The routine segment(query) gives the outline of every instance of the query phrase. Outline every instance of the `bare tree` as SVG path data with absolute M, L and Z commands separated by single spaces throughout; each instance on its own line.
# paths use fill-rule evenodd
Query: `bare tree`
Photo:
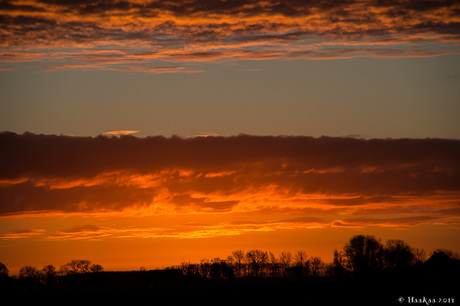
M 311 269 L 311 273 L 313 277 L 316 277 L 321 275 L 324 268 L 324 264 L 321 259 L 320 257 L 311 257 L 310 262 Z
M 384 252 L 385 264 L 386 268 L 395 269 L 400 269 L 411 266 L 415 262 L 415 257 L 414 253 L 412 249 L 408 244 L 401 240 L 389 240 L 386 245 Z
M 250 269 L 251 269 L 256 277 L 259 277 L 260 270 L 264 268 L 268 261 L 268 253 L 260 250 L 251 250 L 246 253 L 246 260 Z
M 281 271 L 279 262 L 276 258 L 274 254 L 271 252 L 269 252 L 269 275 L 272 277 L 278 277 Z
M 237 270 L 237 275 L 242 277 L 243 265 L 245 259 L 245 255 L 244 251 L 240 250 L 239 250 L 232 252 L 232 255 L 236 264 Z
M 210 270 L 211 264 L 208 259 L 202 259 L 200 262 L 199 269 L 199 273 L 200 271 L 201 276 L 206 277 L 210 277 L 211 268 Z
M 219 258 L 215 258 L 211 261 L 210 268 L 210 274 L 209 276 L 214 279 L 229 279 L 233 278 L 234 274 L 232 267 L 229 264 L 228 265 L 226 261 Z
M 345 262 L 344 253 L 340 251 L 336 250 L 334 250 L 334 254 L 332 266 L 332 270 L 331 272 L 334 276 L 339 278 L 339 279 L 343 277 L 345 273 Z
M 304 264 L 307 260 L 307 256 L 306 252 L 302 250 L 298 250 L 294 255 L 295 264 L 301 266 L 305 265 Z
M 43 281 L 44 283 L 50 285 L 48 284 L 53 284 L 57 282 L 57 273 L 56 268 L 52 265 L 47 265 L 42 269 L 42 273 Z
M 422 249 L 416 248 L 414 250 L 414 258 L 415 264 L 421 264 L 425 262 L 426 258 L 426 251 Z
M 308 275 L 310 268 L 310 261 L 308 260 L 306 252 L 302 250 L 298 250 L 294 255 L 295 264 L 297 268 L 301 270 L 300 271 L 301 276 L 305 276 Z
M 187 276 L 199 275 L 199 266 L 196 264 L 192 264 L 189 262 L 182 262 L 181 267 L 182 273 Z
M 37 282 L 40 281 L 41 277 L 41 275 L 40 271 L 36 268 L 32 266 L 25 266 L 20 268 L 18 278 L 21 279 L 33 281 Z
M 292 256 L 290 252 L 288 252 L 282 251 L 280 255 L 280 264 L 283 271 L 284 275 L 286 275 L 287 271 L 291 264 L 292 260 Z

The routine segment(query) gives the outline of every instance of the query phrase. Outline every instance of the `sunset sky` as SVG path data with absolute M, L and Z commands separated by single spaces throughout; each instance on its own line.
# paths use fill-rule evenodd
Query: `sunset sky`
M 273 252 L 305 250 L 309 256 L 321 256 L 327 263 L 351 236 L 363 233 L 386 239 L 401 239 L 428 252 L 440 247 L 460 252 L 460 2 L 451 0 L 393 1 L 379 0 L 311 1 L 205 0 L 149 1 L 127 0 L 0 0 L 0 190 L 0 259 L 14 275 L 21 266 L 63 265 L 73 259 L 87 259 L 102 265 L 106 270 L 150 269 L 213 257 L 224 258 L 236 249 L 259 249 Z

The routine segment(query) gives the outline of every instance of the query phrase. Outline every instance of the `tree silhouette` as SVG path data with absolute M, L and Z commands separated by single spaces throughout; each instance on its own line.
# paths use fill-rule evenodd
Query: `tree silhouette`
M 334 250 L 334 254 L 333 259 L 331 274 L 336 277 L 341 280 L 344 276 L 346 271 L 344 253 L 340 251 L 336 250 Z
M 234 275 L 234 273 L 232 267 L 224 260 L 219 259 L 221 258 L 216 258 L 211 261 L 210 270 L 210 277 L 214 279 L 232 279 Z
M 242 277 L 243 265 L 245 259 L 245 255 L 244 251 L 240 250 L 238 250 L 233 252 L 232 251 L 232 256 L 237 266 L 237 275 Z
M 212 260 L 202 259 L 198 264 L 186 262 L 174 268 L 173 274 L 156 274 L 156 270 L 138 274 L 137 271 L 94 274 L 104 271 L 101 265 L 93 264 L 88 260 L 73 260 L 62 266 L 59 274 L 53 265 L 48 265 L 39 270 L 31 266 L 22 267 L 17 278 L 8 276 L 8 270 L 4 264 L 0 263 L 0 288 L 17 288 L 16 292 L 36 292 L 43 289 L 49 292 L 64 290 L 89 290 L 107 288 L 117 290 L 126 284 L 130 288 L 140 285 L 157 290 L 166 283 L 174 290 L 176 283 L 182 289 L 184 285 L 191 284 L 196 288 L 210 284 L 219 284 L 212 288 L 220 290 L 222 285 L 229 284 L 234 288 L 256 285 L 260 289 L 267 285 L 275 290 L 290 288 L 294 290 L 312 285 L 313 291 L 324 285 L 332 287 L 322 287 L 328 292 L 333 288 L 337 289 L 350 280 L 359 284 L 372 286 L 373 282 L 383 283 L 400 277 L 407 283 L 416 280 L 429 271 L 428 276 L 458 275 L 458 263 L 454 260 L 450 260 L 446 254 L 442 253 L 443 257 L 431 258 L 431 266 L 424 259 L 426 253 L 420 249 L 414 249 L 402 240 L 389 240 L 384 244 L 372 236 L 357 235 L 344 244 L 343 250 L 334 250 L 333 262 L 327 265 L 318 257 L 307 257 L 307 253 L 302 250 L 295 252 L 293 257 L 290 252 L 282 251 L 278 258 L 272 253 L 254 249 L 246 253 L 241 250 L 234 251 L 227 259 L 213 258 Z M 226 282 L 236 277 L 243 278 L 235 282 Z M 166 281 L 162 279 L 165 275 L 173 278 Z M 455 257 L 455 252 L 446 252 Z M 450 273 L 439 273 L 438 270 L 446 271 Z M 374 272 L 378 272 L 377 277 L 373 277 Z M 413 277 L 408 273 L 416 272 Z M 87 273 L 81 276 L 73 274 Z
M 310 260 L 311 274 L 313 277 L 317 277 L 321 275 L 321 273 L 324 268 L 324 264 L 321 259 L 320 257 L 312 257 Z
M 191 262 L 182 262 L 181 267 L 182 273 L 187 276 L 192 276 L 199 275 L 199 265 L 190 263 Z
M 0 262 L 0 275 L 4 275 L 8 276 L 9 272 L 8 268 L 7 267 L 4 263 Z
M 103 271 L 103 267 L 101 265 L 97 264 L 92 264 L 89 269 L 90 271 L 90 272 L 94 273 L 101 272 Z
M 311 264 L 307 257 L 306 251 L 300 250 L 296 252 L 294 256 L 295 264 L 300 270 L 301 276 L 303 277 L 308 275 L 310 271 L 310 268 Z
M 295 264 L 301 266 L 303 266 L 307 260 L 307 255 L 305 251 L 301 250 L 300 250 L 296 252 L 294 256 Z
M 248 266 L 248 267 L 253 273 L 256 278 L 260 276 L 259 275 L 260 270 L 264 268 L 268 261 L 268 253 L 260 250 L 251 250 L 246 253 L 246 259 Z
M 422 249 L 418 248 L 415 248 L 414 251 L 414 264 L 415 264 L 419 265 L 424 263 L 426 259 L 426 251 Z
M 24 266 L 20 268 L 18 278 L 22 280 L 27 280 L 37 282 L 39 282 L 41 277 L 40 271 L 36 268 L 32 266 Z
M 354 237 L 344 246 L 344 252 L 347 259 L 347 262 L 350 269 L 356 275 L 365 275 L 371 272 L 377 271 L 382 268 L 383 264 L 383 245 L 373 236 L 369 236 L 359 235 Z
M 208 259 L 202 259 L 200 262 L 199 268 L 199 272 L 202 276 L 206 277 L 210 277 L 211 273 L 210 275 L 211 269 L 211 265 Z
M 386 245 L 384 253 L 385 265 L 386 268 L 399 270 L 410 266 L 414 263 L 415 259 L 414 253 L 412 249 L 408 244 L 401 240 L 389 240 Z
M 289 252 L 282 251 L 280 255 L 280 261 L 281 267 L 283 271 L 283 273 L 285 276 L 291 264 L 292 260 L 292 254 Z
M 57 272 L 54 266 L 52 265 L 47 265 L 42 269 L 41 274 L 42 272 L 42 278 L 44 283 L 50 285 L 48 284 L 53 284 L 57 282 Z
M 95 264 L 91 265 L 91 261 L 87 260 L 73 260 L 68 263 L 60 267 L 60 274 L 62 275 L 66 275 L 82 273 L 96 272 L 100 272 L 103 271 L 103 267 L 100 265 Z
M 273 278 L 277 277 L 280 275 L 281 269 L 279 261 L 276 259 L 275 255 L 271 252 L 269 252 L 269 256 L 268 269 L 269 275 Z

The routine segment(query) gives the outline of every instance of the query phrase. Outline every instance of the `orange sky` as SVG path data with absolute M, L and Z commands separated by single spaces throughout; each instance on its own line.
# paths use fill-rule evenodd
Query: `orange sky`
M 1 259 L 13 272 L 25 265 L 41 267 L 47 264 L 61 265 L 75 258 L 84 258 L 101 264 L 108 270 L 163 267 L 206 258 L 226 257 L 238 249 L 248 250 L 256 248 L 273 252 L 305 250 L 310 256 L 319 256 L 330 262 L 334 248 L 340 249 L 349 238 L 357 233 L 373 234 L 382 239 L 403 239 L 413 246 L 431 251 L 438 247 L 460 251 L 459 165 L 460 145 L 459 140 L 417 139 L 374 139 L 250 136 L 181 138 L 116 136 L 82 137 L 3 133 L 0 136 L 1 154 L 0 200 L 0 235 L 2 251 Z

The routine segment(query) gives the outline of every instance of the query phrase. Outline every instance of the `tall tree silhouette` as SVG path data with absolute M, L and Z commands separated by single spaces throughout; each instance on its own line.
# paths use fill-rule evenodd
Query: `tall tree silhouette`
M 345 245 L 344 250 L 348 265 L 355 275 L 359 276 L 368 274 L 368 273 L 376 271 L 383 267 L 383 244 L 373 236 L 358 235 L 351 238 L 349 242 Z
M 280 263 L 284 274 L 285 276 L 291 264 L 292 260 L 292 256 L 291 252 L 287 252 L 283 251 L 280 255 Z
M 57 281 L 57 273 L 56 268 L 52 265 L 47 265 L 42 269 L 41 273 L 42 273 L 43 282 L 48 285 L 53 284 L 55 284 Z
M 389 240 L 386 245 L 384 254 L 385 262 L 385 267 L 391 269 L 395 269 L 399 270 L 410 266 L 414 263 L 415 259 L 415 255 L 412 248 L 408 244 L 401 240 Z
M 269 265 L 268 269 L 269 271 L 269 275 L 273 278 L 277 277 L 280 275 L 281 269 L 279 260 L 276 257 L 272 252 L 269 252 L 269 260 L 268 265 Z
M 300 269 L 300 273 L 302 277 L 308 275 L 310 268 L 311 265 L 309 260 L 308 259 L 306 252 L 302 250 L 298 250 L 294 255 L 295 265 Z
M 312 257 L 310 260 L 310 264 L 311 274 L 313 277 L 317 277 L 320 276 L 323 270 L 324 266 L 324 264 L 320 257 Z
M 244 251 L 240 250 L 237 250 L 231 253 L 234 259 L 235 263 L 237 267 L 237 274 L 238 276 L 242 276 L 243 266 L 245 258 L 245 254 Z
M 259 277 L 260 270 L 264 268 L 268 261 L 268 253 L 260 250 L 251 250 L 246 253 L 246 260 L 249 268 L 253 273 L 255 277 Z
M 346 273 L 344 253 L 342 251 L 334 250 L 333 260 L 332 265 L 332 272 L 331 270 L 332 275 L 338 278 L 338 279 L 342 279 Z

